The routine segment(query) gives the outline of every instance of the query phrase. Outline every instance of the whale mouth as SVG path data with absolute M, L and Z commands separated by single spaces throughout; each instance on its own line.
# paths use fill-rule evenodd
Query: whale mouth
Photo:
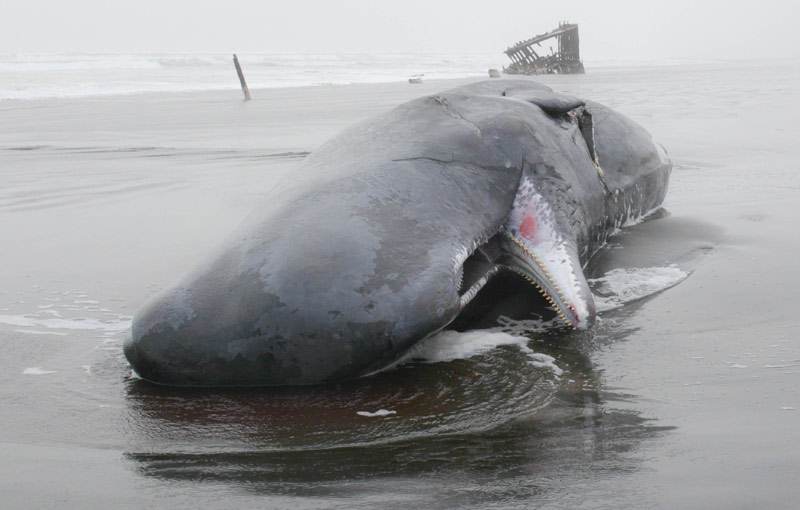
M 464 262 L 457 275 L 459 288 L 460 307 L 462 311 L 473 301 L 481 290 L 496 276 L 502 272 L 510 272 L 516 274 L 533 286 L 538 294 L 547 302 L 565 326 L 575 330 L 588 328 L 594 321 L 594 311 L 593 302 L 581 299 L 579 294 L 561 287 L 564 281 L 570 283 L 574 279 L 567 278 L 569 264 L 554 265 L 550 264 L 503 227 L 498 233 L 487 242 L 477 248 Z
M 479 247 L 464 263 L 459 274 L 459 307 L 462 312 L 466 307 L 489 282 L 493 277 L 501 271 L 501 266 L 487 259 Z
M 578 304 L 570 302 L 553 274 L 558 268 L 548 267 L 536 253 L 506 230 L 504 229 L 501 233 L 508 249 L 505 262 L 508 269 L 518 274 L 534 286 L 544 299 L 548 302 L 565 325 L 575 330 L 589 326 L 582 321 L 578 311 Z

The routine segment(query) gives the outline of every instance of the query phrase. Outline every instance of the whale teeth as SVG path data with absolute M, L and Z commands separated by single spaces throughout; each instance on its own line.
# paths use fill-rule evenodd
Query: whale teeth
M 529 248 L 512 234 L 505 229 L 501 231 L 506 237 L 512 241 L 535 261 L 552 286 L 552 288 L 556 291 L 561 302 L 566 306 L 577 316 L 574 306 L 568 303 L 564 293 L 547 268 L 536 254 Z M 577 330 L 577 326 L 573 324 L 561 310 L 549 293 L 543 289 L 539 282 L 531 278 L 526 274 L 520 271 L 514 270 L 514 271 L 528 281 L 534 284 L 540 293 L 555 310 L 560 318 L 567 326 Z
M 565 315 L 561 312 L 559 312 L 559 316 L 561 320 L 565 323 L 566 326 L 570 327 L 574 330 L 577 330 L 577 327 L 570 322 Z

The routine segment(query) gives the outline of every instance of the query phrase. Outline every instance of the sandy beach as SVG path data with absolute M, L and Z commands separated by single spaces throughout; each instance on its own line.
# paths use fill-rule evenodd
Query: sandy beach
M 0 282 L 0 453 L 0 488 L 4 508 L 189 508 L 202 502 L 203 508 L 794 508 L 800 493 L 800 322 L 797 311 L 800 194 L 798 104 L 800 65 L 775 62 L 742 68 L 739 64 L 602 68 L 579 76 L 544 76 L 538 80 L 561 92 L 602 102 L 641 123 L 667 148 L 675 166 L 663 212 L 616 235 L 588 267 L 603 308 L 597 328 L 585 333 L 545 330 L 508 321 L 488 331 L 446 334 L 427 348 L 437 363 L 410 362 L 372 377 L 328 387 L 297 389 L 199 391 L 158 388 L 134 377 L 120 350 L 134 314 L 148 297 L 176 280 L 222 240 L 304 156 L 345 127 L 407 101 L 476 79 L 252 90 L 253 102 L 232 91 L 0 101 Z

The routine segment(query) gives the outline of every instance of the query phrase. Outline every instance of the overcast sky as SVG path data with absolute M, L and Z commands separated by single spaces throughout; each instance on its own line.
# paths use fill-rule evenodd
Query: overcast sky
M 0 53 L 73 52 L 113 53 L 186 52 L 209 53 L 250 52 L 405 52 L 498 54 L 515 42 L 556 27 L 560 19 L 580 23 L 583 60 L 621 58 L 644 59 L 721 58 L 751 58 L 767 52 L 776 57 L 800 59 L 800 39 L 797 27 L 800 1 L 794 0 L 727 1 L 707 0 L 634 1 L 620 0 L 498 0 L 410 0 L 394 1 L 362 0 L 225 0 L 3 0 L 0 15 Z

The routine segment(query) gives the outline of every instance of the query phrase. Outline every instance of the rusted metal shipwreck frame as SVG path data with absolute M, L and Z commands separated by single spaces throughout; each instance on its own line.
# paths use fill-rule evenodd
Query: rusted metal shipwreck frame
M 580 58 L 578 25 L 562 22 L 557 29 L 551 31 L 520 42 L 509 48 L 504 52 L 512 61 L 511 65 L 504 69 L 504 73 L 529 75 L 540 74 L 581 74 L 585 72 L 583 64 Z M 550 49 L 550 54 L 541 54 L 535 50 L 534 46 L 542 48 L 542 42 L 555 38 L 558 50 L 554 51 L 551 44 Z

